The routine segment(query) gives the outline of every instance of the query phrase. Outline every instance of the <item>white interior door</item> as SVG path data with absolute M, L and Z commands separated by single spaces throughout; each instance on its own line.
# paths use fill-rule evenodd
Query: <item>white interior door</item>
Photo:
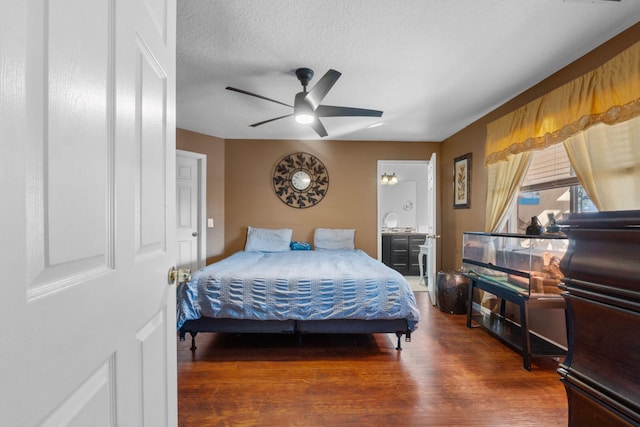
M 177 268 L 187 268 L 193 272 L 205 266 L 206 248 L 206 227 L 204 223 L 206 213 L 205 209 L 206 201 L 206 155 L 181 150 L 177 150 L 176 159 L 176 233 L 178 257 Z
M 0 188 L 3 200 L 0 204 L 0 269 L 3 273 L 0 289 L 0 424 L 4 426 L 176 426 L 175 287 L 168 285 L 167 272 L 175 257 L 175 0 L 59 0 L 55 2 L 0 0 Z
M 436 234 L 437 215 L 436 180 L 436 155 L 434 152 L 429 161 L 428 167 L 427 190 L 427 195 L 429 210 L 429 228 L 427 238 L 425 243 L 429 246 L 426 264 L 426 270 L 428 285 L 428 290 L 432 304 L 436 305 L 435 279 L 436 281 L 436 254 L 437 240 L 440 236 Z

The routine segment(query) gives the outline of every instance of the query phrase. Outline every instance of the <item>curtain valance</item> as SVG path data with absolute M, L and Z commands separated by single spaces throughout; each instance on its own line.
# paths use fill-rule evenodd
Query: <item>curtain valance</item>
M 623 122 L 640 114 L 640 41 L 599 67 L 531 102 L 487 125 L 486 156 L 485 163 L 490 164 L 505 159 L 510 155 L 543 148 L 559 142 L 598 123 L 613 124 Z

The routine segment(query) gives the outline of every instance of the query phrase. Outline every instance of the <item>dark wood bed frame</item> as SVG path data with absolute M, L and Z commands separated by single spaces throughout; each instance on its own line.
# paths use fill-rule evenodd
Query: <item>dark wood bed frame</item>
M 401 339 L 404 334 L 406 343 L 411 341 L 411 332 L 406 319 L 378 320 L 337 319 L 333 320 L 258 320 L 220 319 L 203 317 L 199 319 L 186 321 L 179 330 L 179 340 L 184 342 L 187 332 L 191 335 L 192 342 L 190 349 L 195 352 L 195 336 L 201 332 L 226 333 L 263 333 L 286 334 L 297 334 L 300 343 L 302 335 L 315 333 L 320 334 L 358 334 L 395 333 L 397 337 L 397 345 L 396 350 L 402 350 Z

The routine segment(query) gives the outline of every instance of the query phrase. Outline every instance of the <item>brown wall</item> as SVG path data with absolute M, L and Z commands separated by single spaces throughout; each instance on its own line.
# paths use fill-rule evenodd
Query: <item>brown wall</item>
M 508 113 L 597 67 L 640 40 L 640 24 L 637 24 L 521 94 L 444 141 L 440 165 L 442 169 L 441 180 L 442 199 L 441 214 L 441 248 L 442 260 L 441 265 L 443 269 L 460 269 L 462 231 L 484 231 L 487 172 L 484 165 L 486 125 Z M 473 154 L 472 175 L 471 209 L 453 209 L 452 176 L 454 158 L 469 152 Z
M 356 247 L 361 248 L 373 257 L 377 257 L 377 160 L 428 160 L 433 152 L 439 155 L 440 144 L 421 142 L 339 141 L 325 140 L 309 141 L 255 140 L 227 140 L 225 155 L 226 173 L 225 184 L 225 253 L 230 254 L 243 248 L 248 226 L 271 228 L 293 228 L 293 240 L 312 242 L 313 232 L 316 227 L 356 228 Z M 307 152 L 319 158 L 327 168 L 329 176 L 329 187 L 326 197 L 318 204 L 310 208 L 300 209 L 289 207 L 275 195 L 272 185 L 273 168 L 282 157 L 293 152 Z
M 207 180 L 206 185 L 207 191 L 206 212 L 207 218 L 214 218 L 214 228 L 207 228 L 207 238 L 206 263 L 209 264 L 220 259 L 224 256 L 224 232 L 225 224 L 224 201 L 225 161 L 225 140 L 181 129 L 177 129 L 176 138 L 176 145 L 177 149 L 199 153 L 207 155 Z

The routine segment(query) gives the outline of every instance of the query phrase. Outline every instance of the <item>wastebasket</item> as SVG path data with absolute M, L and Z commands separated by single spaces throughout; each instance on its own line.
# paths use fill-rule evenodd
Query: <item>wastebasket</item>
M 467 314 L 467 305 L 469 281 L 459 271 L 441 271 L 437 273 L 436 288 L 436 299 L 438 309 L 446 313 L 453 314 Z

